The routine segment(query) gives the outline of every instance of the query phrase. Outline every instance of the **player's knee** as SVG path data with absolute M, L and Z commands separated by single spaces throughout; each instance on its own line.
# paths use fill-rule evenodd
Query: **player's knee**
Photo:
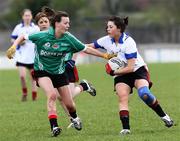
M 121 91 L 117 93 L 118 97 L 119 97 L 119 101 L 120 103 L 126 101 L 124 100 L 128 100 L 129 93 L 125 91 Z
M 154 101 L 156 99 L 154 95 L 152 94 L 147 86 L 145 86 L 138 89 L 138 94 L 141 99 L 148 105 L 151 105 Z

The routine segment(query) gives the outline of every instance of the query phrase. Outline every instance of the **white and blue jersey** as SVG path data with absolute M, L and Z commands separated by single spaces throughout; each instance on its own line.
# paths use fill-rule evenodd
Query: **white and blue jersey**
M 17 60 L 15 61 L 21 63 L 26 64 L 32 64 L 34 63 L 35 51 L 34 52 L 35 44 L 31 42 L 33 41 L 27 40 L 26 40 L 24 44 L 17 47 L 17 48 L 14 59 Z M 12 40 L 13 39 L 16 39 L 17 37 L 22 35 L 29 34 L 39 31 L 40 31 L 38 26 L 33 23 L 30 24 L 30 26 L 25 26 L 23 22 L 17 25 L 16 26 L 13 31 L 11 35 Z
M 118 57 L 126 63 L 128 59 L 136 58 L 134 69 L 135 72 L 138 68 L 139 68 L 146 65 L 144 61 L 138 52 L 135 41 L 128 35 L 124 33 L 122 33 L 121 37 L 119 38 L 119 42 L 120 43 L 116 44 L 114 38 L 112 38 L 109 36 L 108 35 L 98 39 L 98 40 L 94 42 L 95 49 L 96 48 L 102 48 L 106 50 L 108 54 L 117 54 L 117 58 Z

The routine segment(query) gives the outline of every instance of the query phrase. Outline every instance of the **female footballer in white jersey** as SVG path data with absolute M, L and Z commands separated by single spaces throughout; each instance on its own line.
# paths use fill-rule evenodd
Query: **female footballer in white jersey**
M 122 125 L 122 129 L 119 134 L 129 134 L 130 132 L 129 117 L 129 110 L 128 106 L 129 94 L 132 93 L 133 86 L 137 89 L 139 97 L 142 99 L 145 104 L 146 104 L 156 112 L 158 116 L 162 119 L 167 127 L 172 127 L 173 123 L 172 119 L 163 111 L 155 96 L 150 92 L 149 87 L 150 85 L 149 76 L 146 65 L 142 58 L 138 52 L 135 41 L 130 36 L 125 33 L 124 32 L 128 23 L 128 18 L 122 18 L 115 16 L 113 16 L 108 20 L 106 29 L 108 35 L 101 38 L 94 42 L 94 43 L 90 45 L 95 48 L 104 48 L 109 53 L 113 53 L 117 54 L 117 57 L 125 62 L 126 62 L 127 66 L 121 69 L 120 69 L 113 71 L 108 63 L 107 65 L 106 63 L 106 71 L 109 75 L 114 76 L 115 76 L 114 81 L 115 90 L 116 90 L 119 101 L 119 114 Z
M 35 82 L 32 78 L 31 76 L 31 72 L 33 68 L 34 60 L 34 50 L 35 44 L 30 41 L 24 41 L 22 44 L 17 47 L 16 53 L 15 55 L 16 65 L 18 69 L 21 82 L 22 92 L 22 101 L 26 101 L 27 99 L 27 93 L 26 74 L 26 69 L 28 69 L 30 75 L 32 87 L 32 100 L 36 100 L 37 96 L 37 90 Z M 25 9 L 22 13 L 22 22 L 16 26 L 11 35 L 11 39 L 13 43 L 18 36 L 20 36 L 24 34 L 31 34 L 31 33 L 39 31 L 39 28 L 35 24 L 31 22 L 32 20 L 32 14 L 30 10 L 29 9 Z

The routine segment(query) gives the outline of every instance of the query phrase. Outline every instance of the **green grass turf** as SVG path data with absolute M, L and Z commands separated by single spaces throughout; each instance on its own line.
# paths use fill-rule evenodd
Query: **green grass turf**
M 38 100 L 34 102 L 31 99 L 31 95 L 29 94 L 27 102 L 20 102 L 21 95 L 20 84 L 17 72 L 16 70 L 0 70 L 0 141 L 48 141 L 52 140 L 71 141 L 145 141 L 180 141 L 180 129 L 179 125 L 180 113 L 180 64 L 176 63 L 173 64 L 152 64 L 148 66 L 151 72 L 151 78 L 154 83 L 152 90 L 167 113 L 174 119 L 176 126 L 168 129 L 156 114 L 150 109 L 139 99 L 135 89 L 133 94 L 130 98 L 129 106 L 130 108 L 130 122 L 132 135 L 124 136 L 118 135 L 121 128 L 118 113 L 118 101 L 116 96 L 113 91 L 113 80 L 110 76 L 106 75 L 103 64 L 96 64 L 79 66 L 79 71 L 80 79 L 84 78 L 92 82 L 97 88 L 97 96 L 93 97 L 84 92 L 75 98 L 78 114 L 83 122 L 83 128 L 80 132 L 73 129 L 67 129 L 69 122 L 59 103 L 57 103 L 58 115 L 59 116 L 58 120 L 59 124 L 63 129 L 62 134 L 56 138 L 52 138 L 50 135 L 49 123 L 48 123 L 46 107 L 46 98 L 42 90 L 38 90 Z

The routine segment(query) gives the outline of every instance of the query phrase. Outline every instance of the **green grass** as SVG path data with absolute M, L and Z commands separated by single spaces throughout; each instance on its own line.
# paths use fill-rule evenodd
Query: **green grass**
M 119 133 L 121 126 L 118 115 L 118 101 L 116 96 L 113 91 L 113 79 L 109 76 L 105 74 L 104 66 L 100 64 L 87 65 L 79 66 L 80 79 L 85 78 L 93 83 L 97 89 L 97 96 L 93 97 L 84 92 L 75 99 L 78 113 L 83 122 L 83 130 L 77 131 L 74 129 L 66 129 L 69 123 L 67 117 L 57 102 L 59 119 L 58 120 L 59 124 L 63 129 L 62 134 L 56 138 L 50 137 L 50 132 L 46 108 L 46 98 L 40 89 L 38 92 L 38 101 L 32 102 L 30 94 L 27 102 L 20 102 L 21 95 L 20 84 L 18 77 L 17 71 L 13 70 L 6 70 L 0 71 L 0 141 L 48 141 L 52 140 L 71 141 L 124 141 L 173 141 L 180 141 L 180 129 L 179 125 L 180 111 L 180 64 L 153 64 L 149 66 L 151 73 L 151 79 L 153 80 L 154 84 L 152 91 L 156 96 L 164 109 L 174 120 L 177 125 L 169 129 L 165 127 L 163 123 L 155 113 L 145 105 L 143 103 L 138 97 L 135 90 L 134 93 L 130 98 L 129 107 L 130 105 L 130 116 L 131 130 L 132 134 L 127 136 L 120 136 Z

